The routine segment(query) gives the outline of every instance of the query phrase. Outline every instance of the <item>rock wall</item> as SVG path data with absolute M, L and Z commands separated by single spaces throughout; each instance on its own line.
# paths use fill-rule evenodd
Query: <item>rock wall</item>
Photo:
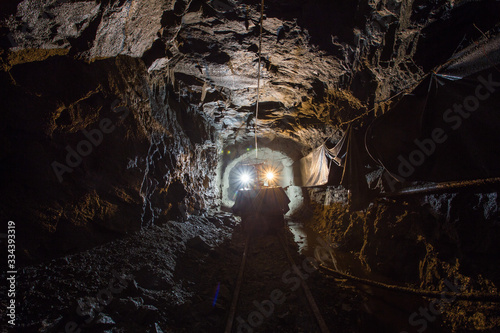
M 2 114 L 2 172 L 2 219 L 15 221 L 19 227 L 19 251 L 22 260 L 36 259 L 58 255 L 88 247 L 163 220 L 185 218 L 188 213 L 199 213 L 218 205 L 218 189 L 215 174 L 218 161 L 217 146 L 208 133 L 207 124 L 195 111 L 183 106 L 182 101 L 165 81 L 147 73 L 143 61 L 126 56 L 95 61 L 90 63 L 61 56 L 56 56 L 42 61 L 34 61 L 14 66 L 7 72 L 2 72 L 2 86 L 6 88 L 7 99 Z
M 312 205 L 309 213 L 303 214 L 306 224 L 324 235 L 326 239 L 339 245 L 337 251 L 351 253 L 360 261 L 371 276 L 378 280 L 382 277 L 400 285 L 412 285 L 418 289 L 444 290 L 444 281 L 451 281 L 463 287 L 462 293 L 474 293 L 499 294 L 500 272 L 497 263 L 497 258 L 500 248 L 498 241 L 500 234 L 500 217 L 498 206 L 500 202 L 496 192 L 484 193 L 459 193 L 427 195 L 395 200 L 379 199 L 364 211 L 350 211 L 344 191 L 334 188 L 324 190 L 309 190 L 309 196 Z M 446 316 L 452 327 L 464 327 L 475 330 L 482 330 L 496 327 L 499 315 L 497 308 L 490 303 L 452 303 L 451 310 L 447 309 Z

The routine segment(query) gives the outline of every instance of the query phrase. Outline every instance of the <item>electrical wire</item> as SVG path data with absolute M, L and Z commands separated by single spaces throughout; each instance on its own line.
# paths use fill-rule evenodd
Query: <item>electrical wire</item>
M 406 287 L 395 285 L 391 285 L 376 281 L 357 277 L 334 269 L 323 264 L 320 264 L 319 267 L 326 275 L 333 274 L 345 279 L 367 285 L 383 289 L 401 293 L 433 298 L 454 297 L 459 300 L 486 302 L 500 302 L 500 294 L 492 293 L 477 293 L 461 291 L 459 292 L 435 291 L 431 290 L 423 290 Z
M 264 0 L 261 1 L 260 24 L 260 34 L 259 38 L 258 59 L 258 64 L 257 87 L 256 108 L 255 115 L 254 128 L 255 142 L 255 146 L 256 158 L 258 158 L 258 148 L 257 129 L 258 113 L 259 99 L 260 89 L 261 55 L 262 44 L 263 26 L 263 22 L 264 4 Z
M 408 93 L 424 80 L 426 78 L 428 74 L 425 74 L 420 78 L 418 82 L 414 82 L 410 84 L 394 95 L 388 98 L 382 100 L 374 101 L 373 103 L 375 106 L 356 117 L 347 121 L 341 122 L 337 125 L 339 126 L 346 125 L 344 124 L 349 124 L 367 115 L 376 109 L 376 104 L 377 104 L 389 101 L 402 94 L 403 93 Z

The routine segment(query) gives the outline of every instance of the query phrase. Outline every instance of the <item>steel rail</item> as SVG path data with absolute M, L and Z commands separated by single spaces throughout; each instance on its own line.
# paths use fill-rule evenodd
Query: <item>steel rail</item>
M 330 333 L 330 332 L 324 320 L 311 292 L 304 279 L 301 279 L 301 285 L 309 304 L 312 311 L 314 315 L 321 332 L 322 333 Z M 282 237 L 278 233 L 278 237 L 281 245 L 284 250 L 289 261 L 292 267 L 295 271 L 298 269 Z
M 239 271 L 231 304 L 229 314 L 224 332 L 227 333 L 231 333 L 233 323 L 236 310 L 242 282 L 247 258 L 249 242 L 250 238 L 250 234 L 248 234 L 245 241 L 245 246 Z

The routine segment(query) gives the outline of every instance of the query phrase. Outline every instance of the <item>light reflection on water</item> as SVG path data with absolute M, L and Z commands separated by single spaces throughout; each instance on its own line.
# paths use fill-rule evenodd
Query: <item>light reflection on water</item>
M 292 221 L 287 221 L 287 224 L 294 237 L 294 242 L 298 245 L 299 249 L 299 253 L 304 255 L 309 249 L 308 238 L 303 224 L 298 222 Z

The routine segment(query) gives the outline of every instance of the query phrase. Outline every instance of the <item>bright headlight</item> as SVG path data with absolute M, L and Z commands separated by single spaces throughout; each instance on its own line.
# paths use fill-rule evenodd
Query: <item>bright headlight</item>
M 268 181 L 272 181 L 275 177 L 275 174 L 272 172 L 270 171 L 266 173 L 266 178 Z
M 240 179 L 241 183 L 246 185 L 246 184 L 250 183 L 251 179 L 251 177 L 248 173 L 244 173 L 240 175 Z

